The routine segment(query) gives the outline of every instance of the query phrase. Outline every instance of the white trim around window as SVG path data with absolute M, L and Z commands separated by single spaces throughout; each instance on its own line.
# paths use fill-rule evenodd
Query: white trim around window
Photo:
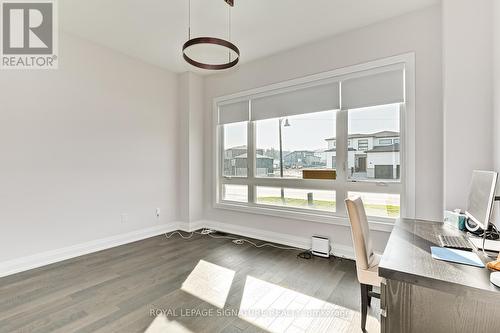
M 337 204 L 335 213 L 323 211 L 277 206 L 268 206 L 255 204 L 255 186 L 293 187 L 294 188 L 336 190 L 336 202 L 342 202 L 348 191 L 376 193 L 400 193 L 401 217 L 415 218 L 415 53 L 408 53 L 391 57 L 286 81 L 213 99 L 213 142 L 214 170 L 212 186 L 214 208 L 295 219 L 348 226 L 347 215 L 343 204 Z M 396 183 L 364 181 L 354 182 L 347 180 L 346 167 L 337 165 L 337 177 L 336 181 L 269 178 L 254 178 L 255 154 L 255 123 L 248 120 L 247 136 L 248 178 L 222 177 L 223 147 L 224 138 L 219 121 L 219 107 L 234 102 L 248 101 L 250 111 L 252 99 L 280 94 L 295 90 L 298 86 L 305 87 L 312 87 L 325 82 L 340 82 L 372 73 L 376 74 L 397 66 L 404 66 L 404 86 L 405 102 L 400 105 L 400 136 L 401 154 L 401 181 Z M 347 110 L 338 110 L 337 115 L 336 135 L 337 161 L 347 161 L 347 136 Z M 248 203 L 241 204 L 235 202 L 221 201 L 222 184 L 248 185 Z M 394 220 L 385 218 L 369 217 L 371 229 L 390 231 Z

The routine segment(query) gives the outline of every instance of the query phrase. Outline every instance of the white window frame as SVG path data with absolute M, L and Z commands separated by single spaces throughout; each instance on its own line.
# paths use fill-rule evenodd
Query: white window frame
M 212 188 L 213 198 L 213 208 L 224 209 L 248 213 L 261 214 L 284 218 L 297 219 L 331 224 L 348 225 L 347 213 L 342 202 L 349 192 L 386 193 L 399 193 L 401 207 L 400 216 L 406 218 L 415 218 L 415 53 L 410 53 L 404 54 L 295 79 L 216 98 L 213 101 L 213 141 L 214 171 Z M 250 97 L 250 111 L 251 109 L 251 99 L 260 96 L 291 90 L 298 85 L 306 85 L 325 80 L 343 80 L 353 77 L 358 77 L 360 72 L 375 71 L 379 68 L 399 64 L 403 64 L 405 68 L 405 103 L 401 104 L 400 111 L 400 135 L 401 155 L 401 181 L 397 183 L 388 182 L 360 181 L 347 180 L 348 110 L 337 110 L 336 146 L 337 154 L 337 179 L 333 181 L 271 178 L 259 178 L 254 176 L 255 158 L 255 125 L 254 121 L 249 121 L 247 135 L 248 177 L 224 177 L 222 173 L 224 142 L 222 126 L 218 124 L 218 106 L 227 102 L 241 100 Z M 284 206 L 270 206 L 255 203 L 255 189 L 257 185 L 264 186 L 319 190 L 336 190 L 336 213 L 315 210 L 310 210 Z M 229 184 L 248 185 L 248 203 L 242 203 L 223 201 L 221 197 L 223 184 Z M 375 230 L 390 231 L 393 225 L 394 219 L 369 216 L 370 227 Z M 343 169 L 339 167 L 339 161 L 344 161 Z

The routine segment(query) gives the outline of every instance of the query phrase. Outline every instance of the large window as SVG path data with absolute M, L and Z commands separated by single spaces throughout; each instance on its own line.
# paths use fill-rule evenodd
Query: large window
M 405 167 L 404 124 L 406 107 L 405 94 L 405 63 L 396 63 L 389 66 L 374 68 L 339 77 L 333 77 L 268 90 L 262 89 L 257 93 L 241 94 L 238 98 L 217 100 L 217 160 L 217 204 L 228 208 L 243 207 L 264 213 L 279 212 L 310 214 L 321 216 L 346 216 L 344 198 L 360 196 L 364 201 L 367 214 L 371 219 L 388 221 L 401 216 L 405 199 Z

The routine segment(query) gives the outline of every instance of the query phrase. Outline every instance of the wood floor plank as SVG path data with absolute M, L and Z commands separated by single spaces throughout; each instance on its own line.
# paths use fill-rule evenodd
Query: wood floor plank
M 360 318 L 359 312 L 360 300 L 355 264 L 348 260 L 315 258 L 307 260 L 297 258 L 298 252 L 267 247 L 256 248 L 248 244 L 236 245 L 227 239 L 219 239 L 198 235 L 186 240 L 175 235 L 168 239 L 163 235 L 72 259 L 0 279 L 0 333 L 22 332 L 91 333 L 123 332 L 128 333 L 143 332 L 153 323 L 168 326 L 167 331 L 197 333 L 315 332 L 359 332 Z M 297 317 L 273 314 L 285 309 L 291 313 L 337 309 L 336 316 Z M 374 299 L 367 323 L 368 332 L 380 331 L 378 319 L 379 301 Z M 192 273 L 199 288 L 182 291 L 184 283 Z M 241 306 L 249 310 L 262 309 L 266 311 L 255 317 L 244 317 Z M 226 294 L 222 309 L 219 298 Z M 195 272 L 203 266 L 209 271 Z M 252 290 L 252 283 L 262 287 Z M 219 300 L 209 303 L 213 296 Z M 234 272 L 228 275 L 222 272 Z

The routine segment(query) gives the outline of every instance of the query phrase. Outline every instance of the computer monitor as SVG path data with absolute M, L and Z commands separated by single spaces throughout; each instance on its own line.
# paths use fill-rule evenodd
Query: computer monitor
M 466 215 L 483 230 L 487 230 L 490 220 L 492 212 L 494 200 L 495 200 L 496 187 L 498 175 L 496 172 L 488 171 L 482 171 L 474 170 L 472 176 L 472 180 L 467 204 Z

